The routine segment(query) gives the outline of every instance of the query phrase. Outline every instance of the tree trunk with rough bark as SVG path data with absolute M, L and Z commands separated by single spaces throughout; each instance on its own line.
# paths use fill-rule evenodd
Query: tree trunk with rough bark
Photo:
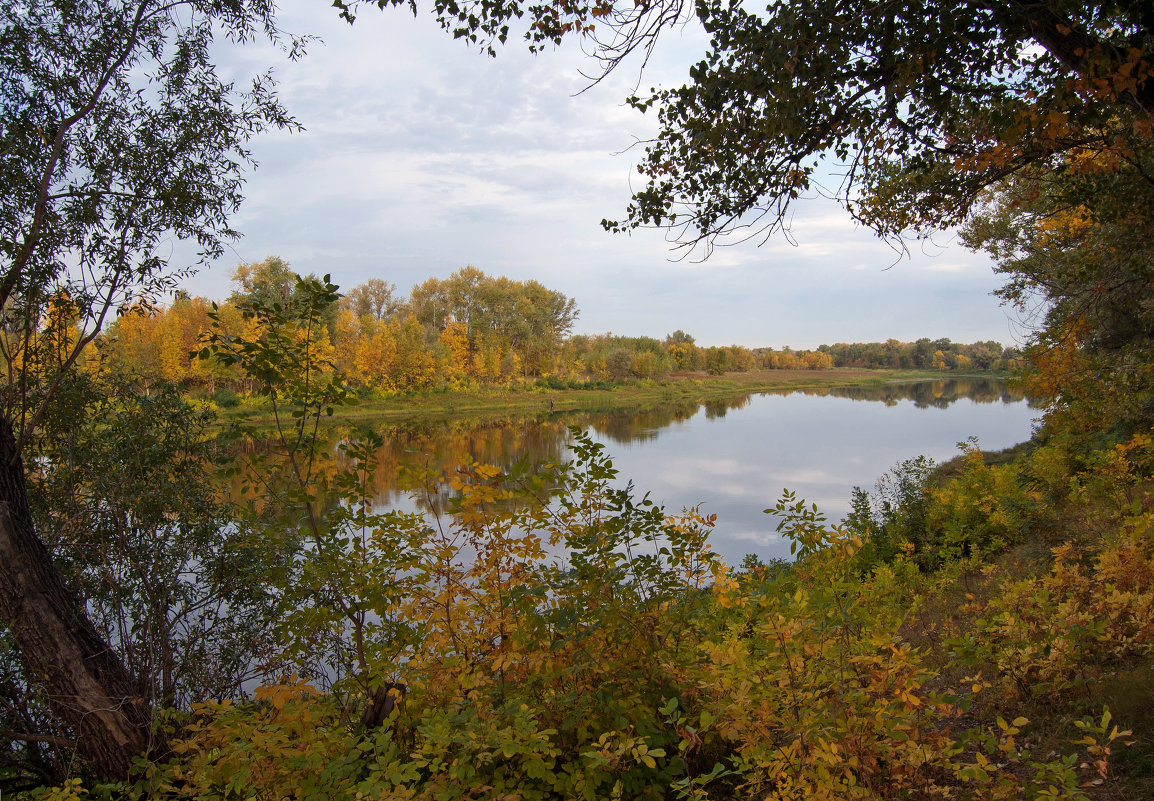
M 131 679 L 120 658 L 96 631 L 78 598 L 72 593 L 52 563 L 50 553 L 35 532 L 28 505 L 24 468 L 9 419 L 0 415 L 0 617 L 9 628 L 23 658 L 29 681 L 36 685 L 56 719 L 70 730 L 79 752 L 95 775 L 109 779 L 127 778 L 133 758 L 164 746 L 152 736 L 150 711 L 145 700 L 134 696 Z

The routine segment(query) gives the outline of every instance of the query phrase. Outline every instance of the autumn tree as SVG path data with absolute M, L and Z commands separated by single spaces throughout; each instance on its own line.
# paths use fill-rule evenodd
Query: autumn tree
M 391 320 L 385 324 L 386 334 L 394 344 L 394 359 L 388 371 L 386 387 L 402 390 L 427 389 L 439 378 L 440 363 L 435 353 L 425 346 L 424 331 L 414 316 L 410 315 L 403 320 Z
M 160 358 L 163 377 L 170 382 L 179 383 L 195 381 L 206 374 L 199 360 L 192 358 L 190 354 L 196 349 L 201 332 L 207 329 L 209 324 L 208 313 L 210 304 L 202 298 L 193 298 L 184 292 L 178 292 L 173 303 L 162 317 Z
M 149 711 L 116 653 L 99 636 L 35 530 L 26 494 L 24 451 L 70 370 L 102 328 L 119 310 L 171 288 L 174 277 L 166 260 L 173 240 L 190 240 L 205 261 L 219 256 L 233 233 L 227 218 L 239 203 L 243 172 L 250 166 L 248 140 L 263 129 L 292 125 L 264 76 L 242 91 L 218 76 L 211 56 L 219 40 L 243 41 L 263 34 L 282 42 L 269 4 L 202 0 L 112 2 L 108 0 L 17 0 L 0 8 L 0 152 L 0 303 L 27 351 L 52 298 L 67 297 L 73 305 L 74 334 L 54 371 L 32 374 L 18 367 L 5 382 L 0 420 L 0 615 L 47 704 L 93 772 L 105 776 L 126 776 L 131 759 L 148 748 L 153 735 Z M 5 732 L 7 738 L 37 737 L 37 732 Z
M 695 343 L 694 338 L 680 329 L 665 337 L 664 346 L 677 369 L 686 371 L 700 369 L 703 364 L 703 358 L 700 350 Z
M 157 333 L 159 316 L 155 311 L 136 304 L 125 311 L 105 332 L 98 344 L 99 352 L 106 367 L 119 376 L 138 376 L 142 379 L 144 391 L 148 390 L 151 376 L 160 376 L 160 345 Z
M 440 342 L 445 351 L 448 358 L 447 370 L 450 376 L 456 378 L 463 378 L 469 375 L 475 354 L 471 353 L 470 343 L 467 337 L 467 328 L 464 323 L 454 321 L 443 329 L 440 336 Z
M 806 352 L 801 358 L 801 365 L 806 369 L 814 370 L 821 369 L 828 369 L 833 367 L 833 360 L 830 354 L 817 350 Z
M 759 10 L 745 5 L 709 0 L 694 9 L 711 38 L 710 49 L 685 86 L 631 99 L 636 108 L 657 108 L 660 129 L 640 168 L 648 179 L 621 222 L 606 222 L 611 230 L 661 224 L 677 228 L 686 243 L 708 242 L 720 234 L 780 231 L 792 200 L 818 188 L 836 194 L 855 217 L 885 236 L 952 225 L 963 220 L 984 187 L 1076 147 L 1104 148 L 1120 153 L 1149 137 L 1154 109 L 1154 15 L 1138 0 L 1092 6 L 1060 0 L 1034 3 L 891 3 L 787 2 Z M 671 3 L 641 7 L 632 17 L 654 16 Z M 625 22 L 627 34 L 637 30 L 635 22 Z
M 1154 146 L 1154 141 L 1125 157 L 1080 147 L 1049 168 L 1014 178 L 993 195 L 964 232 L 967 244 L 985 249 L 1010 281 L 998 294 L 1031 315 L 1034 322 L 1030 343 L 1032 390 L 1050 400 L 1078 429 L 1106 427 L 1124 430 L 1147 426 L 1154 417 L 1154 292 L 1154 253 L 1148 233 L 1154 228 Z

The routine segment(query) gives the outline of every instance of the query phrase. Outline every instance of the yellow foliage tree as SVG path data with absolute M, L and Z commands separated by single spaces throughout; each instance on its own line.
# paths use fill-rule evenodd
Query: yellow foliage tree
M 438 339 L 447 352 L 446 377 L 456 379 L 469 377 L 473 364 L 472 350 L 468 335 L 468 327 L 460 321 L 452 320 L 443 328 Z

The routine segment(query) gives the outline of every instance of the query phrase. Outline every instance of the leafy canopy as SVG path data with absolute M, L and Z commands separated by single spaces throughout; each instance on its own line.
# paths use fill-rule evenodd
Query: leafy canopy
M 841 0 L 777 3 L 758 13 L 739 3 L 701 0 L 695 12 L 712 37 L 709 54 L 691 70 L 690 84 L 630 100 L 640 110 L 656 105 L 661 126 L 640 167 L 649 184 L 636 194 L 624 221 L 604 223 L 617 230 L 647 225 L 674 225 L 685 242 L 697 243 L 731 232 L 773 232 L 783 227 L 790 201 L 815 188 L 837 195 L 858 220 L 884 235 L 897 236 L 906 230 L 949 227 L 963 219 L 980 192 L 1000 179 L 1080 145 L 1124 150 L 1149 139 L 1154 110 L 1154 17 L 1143 3 L 1084 4 L 1070 2 L 846 3 Z M 833 186 L 820 185 L 825 174 L 833 175 Z
M 82 335 L 61 363 L 66 369 L 111 316 L 174 286 L 174 276 L 166 270 L 173 239 L 195 242 L 205 262 L 222 254 L 224 242 L 236 236 L 227 219 L 240 203 L 243 171 L 252 164 L 247 142 L 261 130 L 294 125 L 278 102 L 269 75 L 256 77 L 249 88 L 238 88 L 218 75 L 213 59 L 214 43 L 221 39 L 244 41 L 261 34 L 281 42 L 269 3 L 208 0 L 114 2 L 110 0 L 19 0 L 0 7 L 0 183 L 0 299 L 10 329 L 35 331 L 52 298 L 68 298 Z M 8 413 L 26 401 L 9 382 Z M 8 343 L 6 357 L 19 362 L 19 344 Z M 299 42 L 285 43 L 294 54 Z
M 243 89 L 218 76 L 214 60 L 221 39 L 242 42 L 258 35 L 283 43 L 293 56 L 301 42 L 281 38 L 268 0 L 16 0 L 0 7 L 0 326 L 0 353 L 6 369 L 0 384 L 0 462 L 8 472 L 0 483 L 0 507 L 11 512 L 0 527 L 0 614 L 41 697 L 63 729 L 75 735 L 78 752 L 98 776 L 126 776 L 133 757 L 155 743 L 144 697 L 52 563 L 28 508 L 23 455 L 34 432 L 52 413 L 53 399 L 67 404 L 61 389 L 86 348 L 112 316 L 173 287 L 174 277 L 167 269 L 174 240 L 194 242 L 204 261 L 216 257 L 233 235 L 227 216 L 239 206 L 243 172 L 252 162 L 247 142 L 261 130 L 294 125 L 277 101 L 267 74 Z

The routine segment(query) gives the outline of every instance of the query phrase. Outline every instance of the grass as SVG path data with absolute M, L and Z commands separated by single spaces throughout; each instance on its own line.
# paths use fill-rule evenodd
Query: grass
M 335 418 L 350 423 L 379 422 L 403 422 L 463 418 L 481 419 L 514 415 L 532 416 L 541 414 L 604 409 L 643 409 L 670 402 L 703 402 L 762 392 L 815 390 L 854 386 L 879 386 L 889 383 L 971 377 L 934 371 L 837 368 L 828 370 L 772 370 L 711 376 L 705 373 L 677 374 L 661 381 L 632 381 L 603 388 L 554 389 L 529 383 L 507 387 L 480 387 L 461 390 L 436 390 L 396 395 L 385 398 L 366 396 L 357 405 L 335 409 Z M 219 411 L 222 423 L 244 418 L 257 423 L 272 417 L 266 407 L 243 404 L 235 408 Z

